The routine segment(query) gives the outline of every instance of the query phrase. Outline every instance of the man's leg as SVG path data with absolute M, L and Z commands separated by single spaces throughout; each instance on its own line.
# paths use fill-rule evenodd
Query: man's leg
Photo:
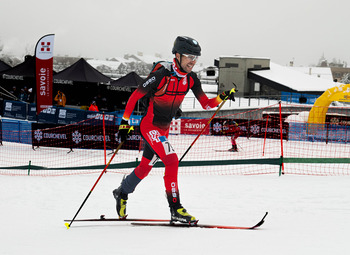
M 141 181 L 143 179 L 148 175 L 158 158 L 150 148 L 147 143 L 146 143 L 143 155 L 140 163 L 134 170 L 134 171 L 127 176 L 122 180 L 121 184 L 118 188 L 113 191 L 113 194 L 116 200 L 116 209 L 118 214 L 121 219 L 127 217 L 126 210 L 126 206 L 128 198 L 128 194 L 133 193 L 136 187 Z

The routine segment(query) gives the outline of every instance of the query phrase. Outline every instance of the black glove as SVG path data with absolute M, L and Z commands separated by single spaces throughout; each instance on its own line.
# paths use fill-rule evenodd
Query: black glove
M 232 90 L 228 90 L 223 92 L 219 95 L 220 99 L 225 100 L 230 100 L 235 101 L 234 94 L 236 92 L 235 89 L 230 89 Z
M 125 142 L 127 140 L 127 136 L 133 129 L 134 128 L 127 123 L 129 122 L 123 119 L 122 120 L 119 126 L 118 138 L 119 137 L 121 142 Z

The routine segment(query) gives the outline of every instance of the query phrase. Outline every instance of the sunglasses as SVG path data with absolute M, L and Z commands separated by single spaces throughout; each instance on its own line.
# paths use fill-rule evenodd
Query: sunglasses
M 181 54 L 184 56 L 188 58 L 192 61 L 197 61 L 199 56 L 192 55 L 188 54 Z

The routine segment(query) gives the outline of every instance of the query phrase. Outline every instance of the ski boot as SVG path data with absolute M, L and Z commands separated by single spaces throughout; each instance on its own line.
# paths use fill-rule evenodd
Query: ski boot
M 238 150 L 237 145 L 233 145 L 231 149 L 229 149 L 229 151 L 234 152 L 238 152 Z
M 121 188 L 121 186 L 118 186 L 120 187 L 114 190 L 113 191 L 113 195 L 116 200 L 116 210 L 118 215 L 120 219 L 125 219 L 127 216 L 126 211 L 126 207 L 128 196 L 128 194 L 126 194 L 122 193 Z
M 178 222 L 187 224 L 192 225 L 192 226 L 197 224 L 198 220 L 196 220 L 196 218 L 188 213 L 187 212 L 185 208 L 184 208 L 180 205 L 176 206 L 174 206 L 170 207 L 171 217 L 171 219 L 170 224 L 174 224 L 174 222 L 178 221 Z

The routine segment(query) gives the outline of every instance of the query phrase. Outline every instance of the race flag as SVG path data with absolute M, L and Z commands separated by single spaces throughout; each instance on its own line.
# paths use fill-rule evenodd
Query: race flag
M 54 38 L 54 34 L 49 34 L 44 36 L 37 42 L 35 51 L 36 63 L 36 76 L 35 74 L 36 82 L 36 89 L 37 93 L 36 108 L 37 115 L 43 110 L 47 108 L 52 106 L 53 91 L 53 56 Z

